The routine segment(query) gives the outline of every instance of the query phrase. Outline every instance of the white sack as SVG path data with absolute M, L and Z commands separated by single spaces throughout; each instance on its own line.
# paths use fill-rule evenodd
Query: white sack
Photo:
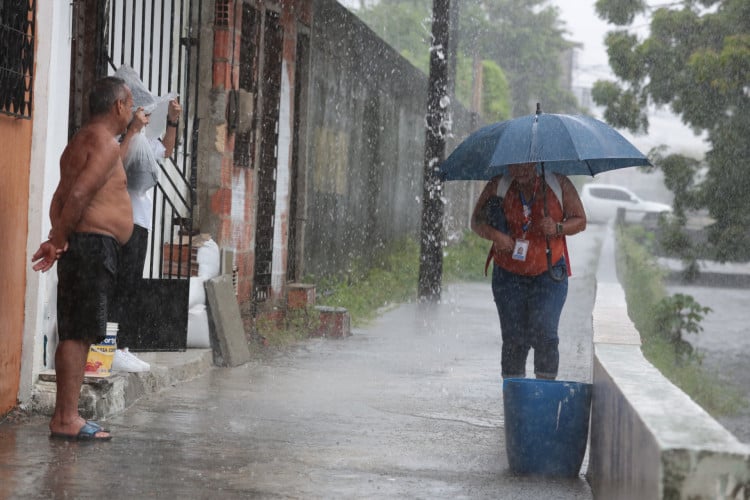
M 205 278 L 198 276 L 190 278 L 189 287 L 189 298 L 188 309 L 190 309 L 194 306 L 199 305 L 205 305 L 206 296 L 205 295 Z
M 210 279 L 218 276 L 220 272 L 220 252 L 217 244 L 212 239 L 208 239 L 202 246 L 198 248 L 197 254 L 198 270 L 198 276 L 206 279 Z
M 208 318 L 205 304 L 199 304 L 190 308 L 188 312 L 187 347 L 190 348 L 210 348 L 209 331 Z

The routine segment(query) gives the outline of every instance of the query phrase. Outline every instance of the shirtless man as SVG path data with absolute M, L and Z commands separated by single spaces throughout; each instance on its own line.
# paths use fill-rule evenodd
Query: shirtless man
M 133 115 L 133 97 L 125 82 L 118 78 L 108 77 L 95 82 L 89 97 L 90 119 L 78 132 L 65 149 L 60 159 L 60 180 L 51 202 L 50 211 L 51 229 L 48 240 L 42 243 L 32 258 L 34 271 L 46 272 L 58 261 L 58 335 L 60 340 L 55 355 L 57 393 L 55 409 L 50 424 L 51 437 L 73 440 L 109 440 L 112 435 L 97 424 L 84 420 L 78 412 L 78 403 L 90 344 L 101 342 L 106 334 L 107 309 L 113 293 L 121 246 L 128 241 L 133 230 L 132 210 L 117 137 L 125 131 Z

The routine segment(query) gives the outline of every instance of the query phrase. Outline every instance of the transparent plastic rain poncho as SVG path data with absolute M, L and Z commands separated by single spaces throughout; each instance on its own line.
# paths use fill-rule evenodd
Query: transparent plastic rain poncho
M 149 124 L 142 133 L 138 134 L 131 139 L 124 162 L 128 183 L 128 189 L 141 193 L 157 185 L 159 169 L 151 142 L 162 136 L 165 132 L 167 113 L 169 101 L 177 97 L 177 94 L 171 93 L 161 96 L 154 96 L 141 80 L 137 72 L 129 66 L 123 65 L 115 72 L 114 76 L 122 78 L 131 90 L 135 107 L 142 107 L 147 115 L 150 115 Z

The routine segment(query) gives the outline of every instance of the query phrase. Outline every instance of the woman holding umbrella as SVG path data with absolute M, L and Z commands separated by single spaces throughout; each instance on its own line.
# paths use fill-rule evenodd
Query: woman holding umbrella
M 479 236 L 492 242 L 491 256 L 493 261 L 492 290 L 501 324 L 502 344 L 501 366 L 503 378 L 525 378 L 525 365 L 530 348 L 534 348 L 534 369 L 537 379 L 555 379 L 558 373 L 559 355 L 558 322 L 567 296 L 569 267 L 565 237 L 583 231 L 586 226 L 586 216 L 579 196 L 572 182 L 565 175 L 550 173 L 540 176 L 537 171 L 537 162 L 508 165 L 508 176 L 498 175 L 489 181 L 478 199 L 472 215 L 471 228 Z M 493 214 L 490 201 L 497 200 L 505 222 L 501 225 L 496 222 L 497 214 Z M 550 256 L 553 269 L 547 268 Z
M 493 242 L 491 257 L 494 262 L 492 286 L 502 330 L 502 374 L 504 378 L 523 377 L 529 348 L 534 348 L 534 368 L 537 378 L 556 379 L 559 361 L 558 340 L 558 322 L 567 294 L 567 279 L 570 263 L 566 255 L 565 237 L 583 231 L 586 226 L 586 216 L 578 194 L 567 175 L 592 175 L 624 167 L 652 165 L 647 157 L 613 128 L 603 122 L 587 116 L 542 113 L 539 102 L 535 114 L 487 125 L 469 135 L 438 168 L 442 180 L 489 180 L 474 209 L 471 226 L 478 235 Z M 538 164 L 543 175 L 536 174 Z M 486 210 L 499 205 L 499 210 Z

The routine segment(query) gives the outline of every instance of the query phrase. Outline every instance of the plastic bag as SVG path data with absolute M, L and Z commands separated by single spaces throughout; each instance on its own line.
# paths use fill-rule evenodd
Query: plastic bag
M 146 114 L 150 114 L 157 105 L 156 99 L 141 80 L 137 72 L 131 67 L 127 65 L 121 65 L 113 75 L 124 80 L 130 89 L 133 97 L 133 102 L 136 107 L 143 107 Z
M 131 138 L 124 163 L 127 179 L 128 189 L 135 192 L 142 193 L 152 188 L 157 184 L 158 178 L 158 165 L 151 145 L 148 139 L 144 133 L 139 133 Z
M 155 138 L 162 137 L 166 129 L 166 123 L 169 101 L 178 97 L 177 93 L 170 93 L 160 96 L 154 96 L 142 81 L 136 71 L 131 67 L 127 65 L 121 65 L 113 75 L 123 79 L 130 89 L 133 96 L 134 106 L 143 108 L 145 113 L 150 116 L 150 122 L 146 129 L 146 134 L 148 138 Z

